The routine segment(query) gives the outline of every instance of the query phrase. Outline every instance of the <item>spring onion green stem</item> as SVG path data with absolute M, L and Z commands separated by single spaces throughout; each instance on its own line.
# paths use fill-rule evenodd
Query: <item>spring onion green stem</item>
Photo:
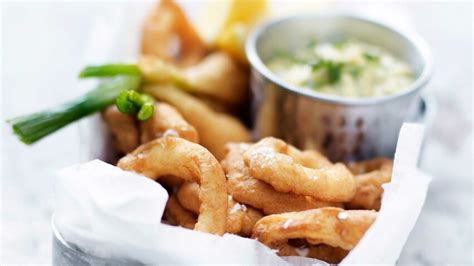
M 120 112 L 136 115 L 139 120 L 145 120 L 149 119 L 152 115 L 154 111 L 154 105 L 155 101 L 154 98 L 146 94 L 141 94 L 133 90 L 127 91 L 122 91 L 118 97 L 117 96 L 116 105 Z
M 105 65 L 87 66 L 80 72 L 79 76 L 80 78 L 99 77 L 110 77 L 120 75 L 135 75 L 137 76 L 141 75 L 141 72 L 137 65 L 131 64 L 107 64 Z
M 8 121 L 11 125 L 15 134 L 18 136 L 20 140 L 26 144 L 31 144 L 67 125 L 81 118 L 101 110 L 114 103 L 116 99 L 123 90 L 135 90 L 139 88 L 141 80 L 140 76 L 132 75 L 124 75 L 115 77 L 99 84 L 97 88 L 74 100 L 56 107 L 32 114 L 18 117 Z

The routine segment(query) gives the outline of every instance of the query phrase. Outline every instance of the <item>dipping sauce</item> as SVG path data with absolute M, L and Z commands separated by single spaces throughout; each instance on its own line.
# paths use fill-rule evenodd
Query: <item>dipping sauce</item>
M 285 81 L 299 87 L 317 92 L 353 98 L 379 97 L 393 94 L 407 89 L 414 80 L 414 74 L 408 64 L 390 54 L 389 52 L 375 46 L 355 40 L 346 40 L 337 42 L 323 42 L 311 41 L 305 48 L 295 51 L 276 51 L 266 63 L 269 69 Z

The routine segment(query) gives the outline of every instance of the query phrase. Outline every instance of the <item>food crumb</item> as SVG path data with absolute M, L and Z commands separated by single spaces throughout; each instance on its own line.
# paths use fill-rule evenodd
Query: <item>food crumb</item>
M 340 220 L 344 220 L 348 218 L 348 216 L 346 212 L 342 211 L 338 213 L 337 218 Z
M 242 210 L 242 205 L 238 203 L 235 203 L 230 212 L 231 214 L 236 212 Z
M 179 137 L 179 133 L 172 129 L 170 129 L 166 130 L 163 134 L 163 138 L 164 137 L 172 136 Z
M 289 225 L 294 221 L 292 219 L 288 219 L 283 225 L 283 228 L 286 229 L 290 226 Z

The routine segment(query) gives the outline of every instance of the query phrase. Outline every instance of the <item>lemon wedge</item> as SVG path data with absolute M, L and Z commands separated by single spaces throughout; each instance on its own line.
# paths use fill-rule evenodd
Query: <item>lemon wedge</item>
M 247 64 L 244 48 L 245 41 L 249 33 L 257 23 L 270 18 L 274 18 L 308 12 L 322 9 L 329 6 L 334 0 L 301 0 L 300 2 L 288 1 L 273 1 L 270 3 L 266 0 L 213 0 L 202 6 L 199 10 L 198 20 L 196 20 L 196 27 L 202 39 L 210 46 L 225 51 L 242 63 Z
M 244 43 L 249 32 L 257 22 L 264 18 L 267 10 L 267 0 L 227 0 L 225 1 L 213 1 L 204 7 L 199 19 L 196 24 L 199 33 L 206 43 L 216 48 L 227 52 L 236 59 L 243 63 L 247 63 L 244 50 Z

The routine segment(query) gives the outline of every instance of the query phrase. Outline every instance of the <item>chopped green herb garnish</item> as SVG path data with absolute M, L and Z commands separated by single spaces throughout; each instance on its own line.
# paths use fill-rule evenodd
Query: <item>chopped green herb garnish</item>
M 339 81 L 344 64 L 342 63 L 332 61 L 328 60 L 320 60 L 310 65 L 313 71 L 325 70 L 327 74 L 327 82 L 331 84 L 335 83 Z
M 338 49 L 340 49 L 344 47 L 348 42 L 348 40 L 344 38 L 340 38 L 342 39 L 339 39 L 333 42 L 333 46 Z
M 328 70 L 329 83 L 334 84 L 332 83 L 336 83 L 340 79 L 343 66 L 343 64 L 341 63 L 337 63 L 330 61 L 330 63 L 328 65 Z
M 363 55 L 364 58 L 369 62 L 377 62 L 379 61 L 379 57 L 378 56 L 368 52 L 364 52 Z

